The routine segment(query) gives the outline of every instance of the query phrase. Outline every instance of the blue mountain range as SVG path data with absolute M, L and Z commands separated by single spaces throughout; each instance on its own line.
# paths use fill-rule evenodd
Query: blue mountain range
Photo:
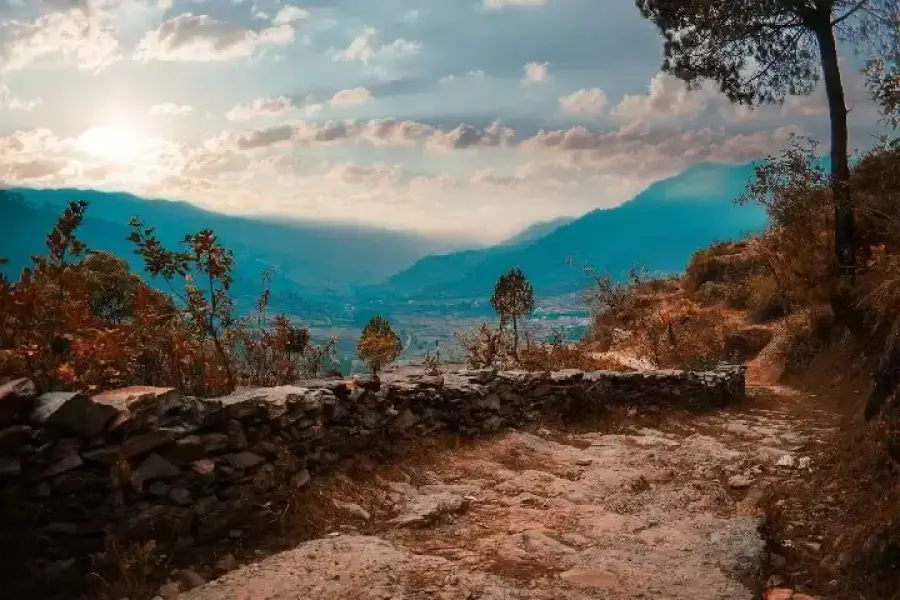
M 186 233 L 210 227 L 236 256 L 235 288 L 239 297 L 258 294 L 260 272 L 270 265 L 278 269 L 272 291 L 298 311 L 315 309 L 327 312 L 330 306 L 352 302 L 354 298 L 486 298 L 500 274 L 515 266 L 522 269 L 540 296 L 575 292 L 587 282 L 583 273 L 571 262 L 622 278 L 635 265 L 660 273 L 681 272 L 694 251 L 716 241 L 736 238 L 765 227 L 765 212 L 756 205 L 737 206 L 732 201 L 744 192 L 755 165 L 699 164 L 674 177 L 654 183 L 631 200 L 611 209 L 597 209 L 577 219 L 562 219 L 536 224 L 500 245 L 461 251 L 459 241 L 431 238 L 411 233 L 292 220 L 272 220 L 232 216 L 206 211 L 185 202 L 146 199 L 128 194 L 69 189 L 18 189 L 22 200 L 0 195 L 0 255 L 11 259 L 3 270 L 12 276 L 29 263 L 30 256 L 44 252 L 44 239 L 68 201 L 82 199 L 90 203 L 79 235 L 90 248 L 109 251 L 131 262 L 137 272 L 143 269 L 127 239 L 129 218 L 139 216 L 146 225 L 155 227 L 164 244 L 174 247 Z

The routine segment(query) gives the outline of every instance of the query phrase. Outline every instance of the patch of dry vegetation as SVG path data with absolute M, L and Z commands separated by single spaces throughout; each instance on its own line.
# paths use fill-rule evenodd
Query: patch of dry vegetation
M 716 244 L 693 255 L 677 293 L 648 293 L 648 283 L 636 277 L 627 284 L 614 285 L 602 278 L 593 289 L 596 309 L 591 337 L 606 349 L 629 351 L 650 360 L 654 365 L 699 368 L 719 360 L 749 360 L 771 341 L 779 372 L 801 374 L 812 368 L 817 359 L 847 337 L 860 340 L 869 358 L 875 361 L 874 390 L 866 408 L 868 422 L 863 421 L 855 391 L 824 390 L 823 396 L 843 394 L 831 408 L 855 416 L 819 463 L 828 465 L 813 478 L 778 489 L 767 504 L 767 533 L 774 544 L 799 535 L 793 529 L 797 519 L 812 521 L 834 560 L 811 559 L 803 548 L 778 547 L 778 551 L 789 559 L 787 566 L 767 566 L 768 572 L 823 594 L 851 592 L 870 597 L 892 597 L 900 588 L 896 570 L 900 563 L 900 506 L 896 493 L 900 480 L 900 196 L 900 143 L 884 143 L 861 157 L 846 188 L 856 216 L 855 278 L 843 277 L 835 267 L 833 238 L 834 204 L 831 181 L 813 142 L 796 137 L 781 156 L 773 157 L 759 167 L 754 180 L 740 201 L 761 203 L 770 218 L 766 230 L 752 239 Z M 853 370 L 849 359 L 833 361 L 836 369 Z M 829 591 L 824 583 L 840 579 L 839 586 Z
M 209 229 L 185 236 L 182 250 L 164 248 L 151 229 L 133 219 L 131 238 L 150 275 L 167 286 L 171 294 L 162 293 L 131 272 L 126 262 L 105 252 L 92 252 L 76 237 L 88 203 L 72 201 L 46 239 L 47 254 L 35 257 L 33 266 L 24 270 L 15 282 L 0 277 L 0 380 L 30 376 L 42 391 L 79 389 L 94 392 L 130 385 L 170 386 L 194 396 L 225 395 L 239 385 L 279 385 L 318 373 L 333 359 L 335 341 L 318 346 L 311 343 L 308 329 L 292 323 L 283 315 L 268 316 L 270 274 L 265 274 L 255 316 L 238 319 L 230 293 L 233 256 Z

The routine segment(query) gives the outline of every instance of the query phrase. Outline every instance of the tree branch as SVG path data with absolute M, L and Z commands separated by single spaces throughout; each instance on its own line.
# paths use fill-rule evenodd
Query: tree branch
M 833 28 L 850 17 L 865 6 L 871 0 L 859 0 L 855 5 L 842 15 L 830 23 Z
M 780 56 L 775 56 L 761 69 L 751 78 L 749 79 L 749 83 L 752 83 L 758 80 L 766 74 L 781 58 Z M 788 42 L 788 45 L 793 45 L 797 43 L 801 35 L 805 33 L 805 29 L 798 29 Z

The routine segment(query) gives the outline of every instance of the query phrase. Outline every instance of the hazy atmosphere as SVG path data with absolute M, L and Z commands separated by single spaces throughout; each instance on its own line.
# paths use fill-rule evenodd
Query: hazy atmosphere
M 0 0 L 0 598 L 42 600 L 900 600 L 900 0 Z
M 620 204 L 653 180 L 671 176 L 695 161 L 743 163 L 776 151 L 792 131 L 822 137 L 827 131 L 827 112 L 823 93 L 752 111 L 729 104 L 712 86 L 688 93 L 681 82 L 660 73 L 661 44 L 654 26 L 641 18 L 631 2 L 572 0 L 385 0 L 306 1 L 294 4 L 282 0 L 0 0 L 0 181 L 12 186 L 79 187 L 129 191 L 152 197 L 186 200 L 225 213 L 275 215 L 315 220 L 345 221 L 452 236 L 476 242 L 497 242 L 532 223 Z M 870 146 L 876 115 L 856 72 L 861 63 L 847 51 L 844 65 L 855 147 Z

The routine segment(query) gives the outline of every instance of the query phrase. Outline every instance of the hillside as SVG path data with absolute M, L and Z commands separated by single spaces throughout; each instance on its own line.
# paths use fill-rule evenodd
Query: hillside
M 630 201 L 615 208 L 595 210 L 540 237 L 521 243 L 427 257 L 389 279 L 384 287 L 386 293 L 412 296 L 471 297 L 488 295 L 499 275 L 515 265 L 523 269 L 539 295 L 561 294 L 581 289 L 586 281 L 579 269 L 566 266 L 567 259 L 620 277 L 633 266 L 642 266 L 654 272 L 676 272 L 682 270 L 696 248 L 721 240 L 738 238 L 765 225 L 765 215 L 758 206 L 737 206 L 732 203 L 744 190 L 753 173 L 753 164 L 737 166 L 704 164 L 695 166 L 676 176 L 653 184 Z
M 535 223 L 519 233 L 498 245 L 499 246 L 518 246 L 530 243 L 537 240 L 570 223 L 576 219 L 565 217 L 561 217 L 553 220 Z
M 238 279 L 258 281 L 260 271 L 271 265 L 277 267 L 280 276 L 277 285 L 284 291 L 299 293 L 309 289 L 339 289 L 349 286 L 376 282 L 406 267 L 430 252 L 445 251 L 458 247 L 450 240 L 427 238 L 410 233 L 285 219 L 278 221 L 225 215 L 204 210 L 184 202 L 144 199 L 129 194 L 70 189 L 18 189 L 26 204 L 14 206 L 6 199 L 1 207 L 4 218 L 0 225 L 1 253 L 10 259 L 9 271 L 16 272 L 27 264 L 30 256 L 42 250 L 45 236 L 68 201 L 82 199 L 90 203 L 81 235 L 91 248 L 106 250 L 124 258 L 132 257 L 133 248 L 126 240 L 129 219 L 137 214 L 147 225 L 156 227 L 163 242 L 173 247 L 186 233 L 208 228 L 216 232 L 225 246 L 235 250 Z

